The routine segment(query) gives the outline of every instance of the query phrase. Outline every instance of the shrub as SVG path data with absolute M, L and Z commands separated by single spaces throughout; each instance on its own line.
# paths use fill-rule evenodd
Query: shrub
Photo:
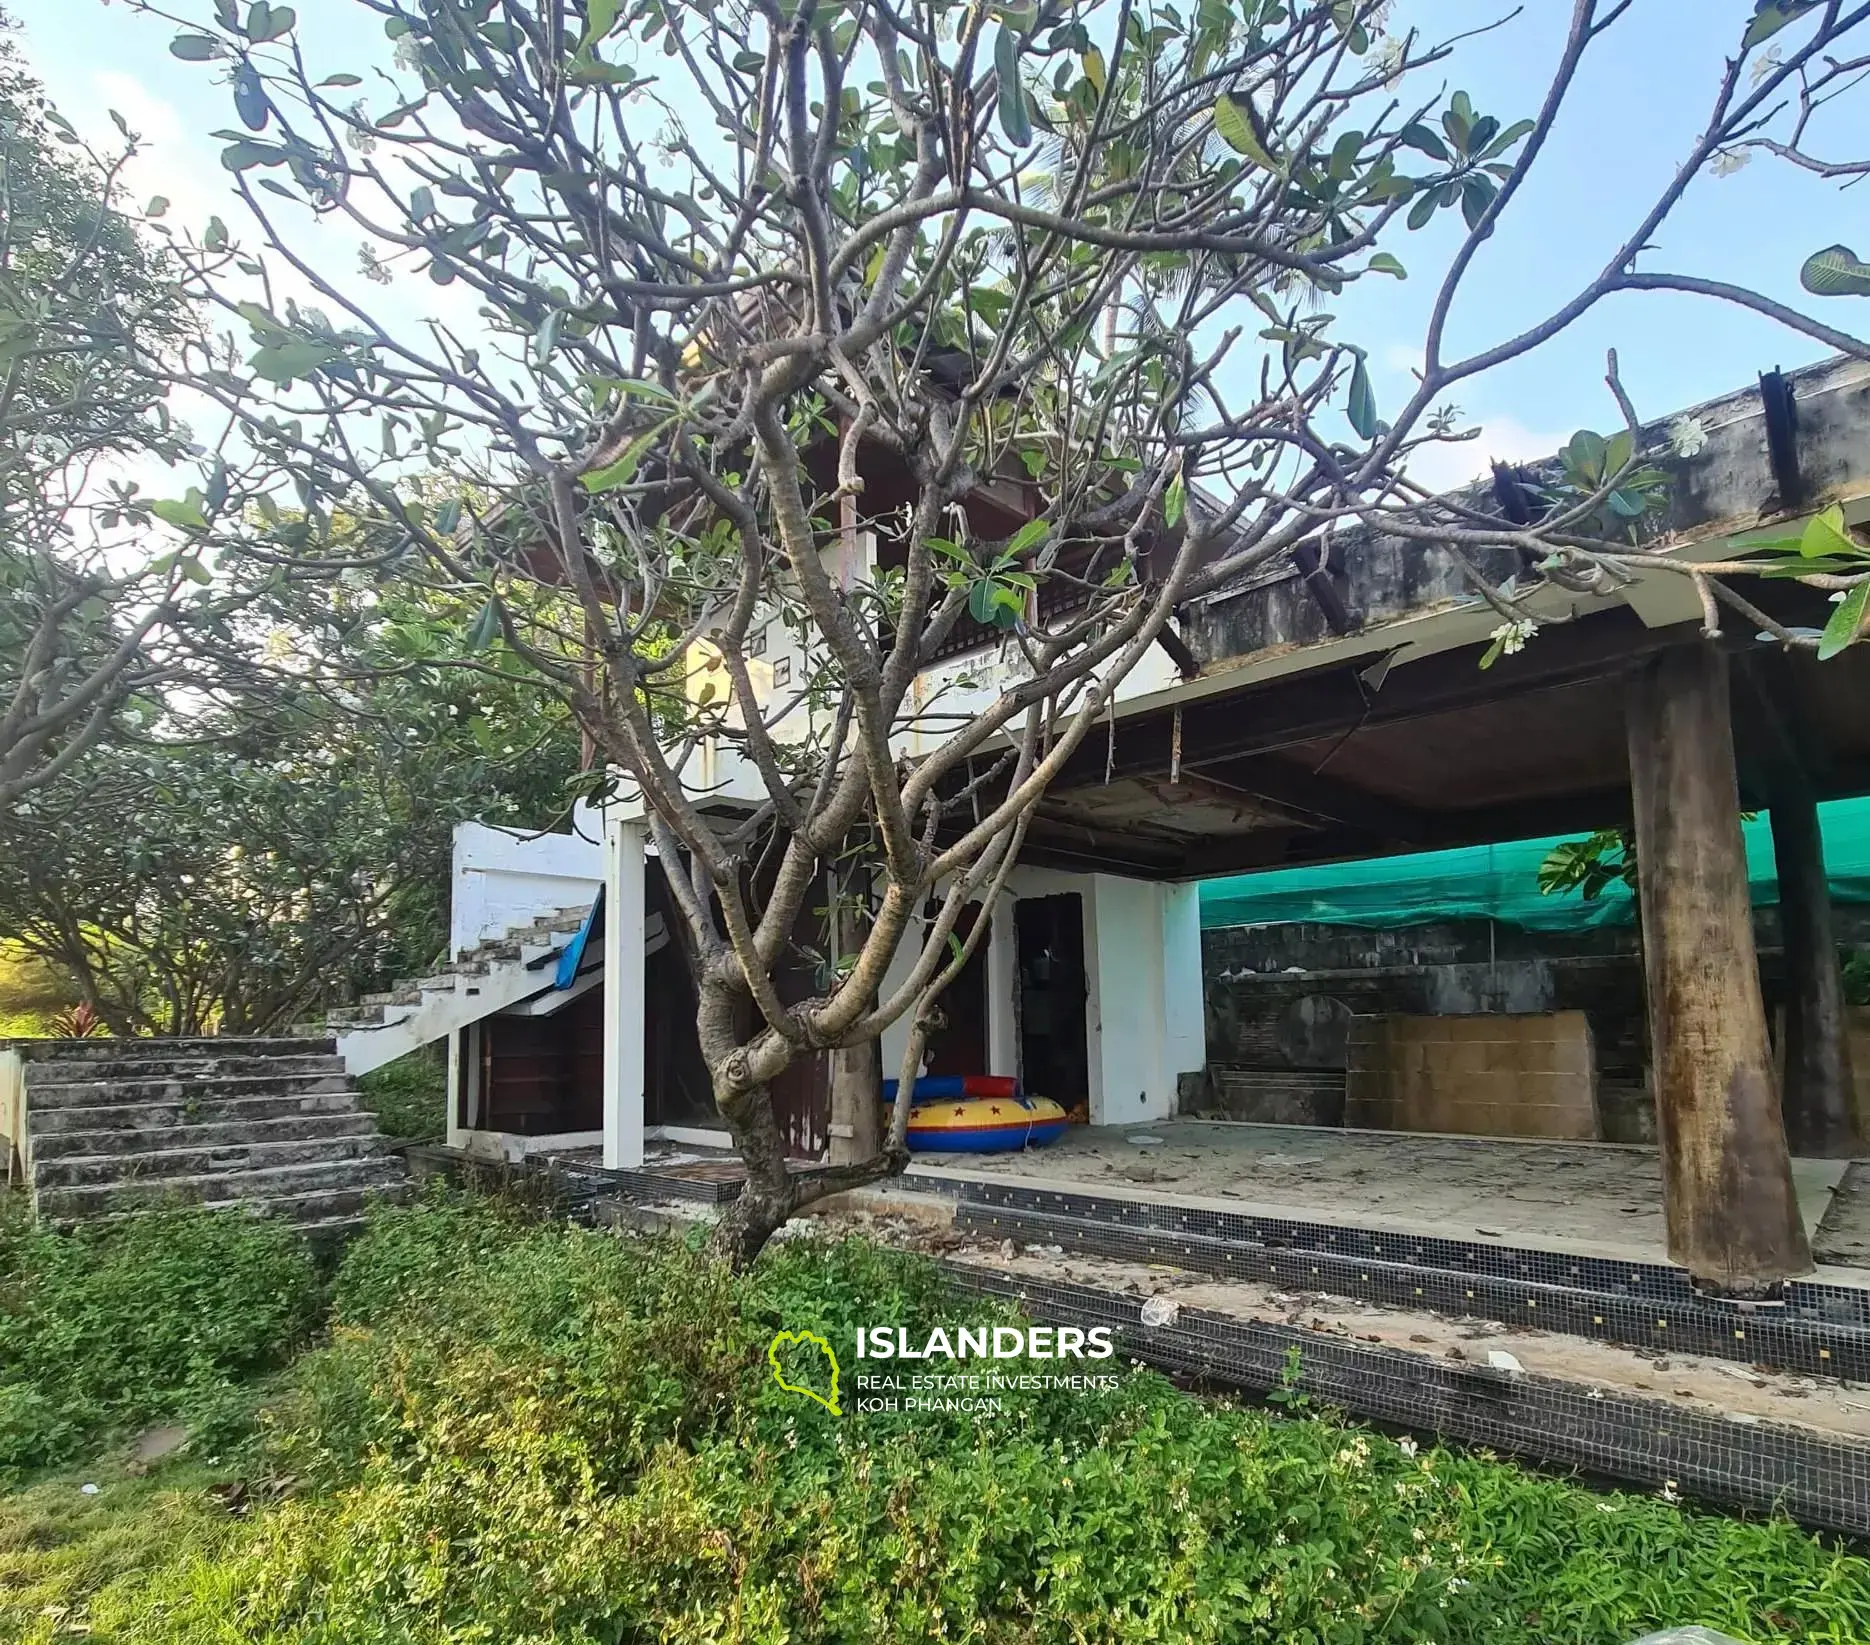
M 446 1133 L 446 1065 L 425 1048 L 408 1054 L 359 1077 L 357 1084 L 365 1103 L 385 1136 L 396 1140 L 425 1142 L 442 1140 Z
M 1700 1620 L 1747 1638 L 1870 1639 L 1870 1561 L 1830 1550 L 1786 1523 L 1746 1523 L 1527 1474 L 1488 1459 L 1400 1443 L 1315 1414 L 1295 1418 L 1189 1399 L 1152 1372 L 1125 1373 L 1114 1392 L 1012 1394 L 998 1417 L 942 1412 L 840 1418 L 775 1386 L 763 1356 L 775 1328 L 820 1330 L 845 1343 L 856 1325 L 888 1320 L 917 1331 L 983 1311 L 946 1293 L 930 1264 L 863 1244 L 786 1243 L 738 1280 L 706 1264 L 689 1247 L 509 1221 L 493 1210 L 443 1201 L 377 1217 L 338 1273 L 334 1341 L 305 1358 L 274 1443 L 300 1494 L 257 1517 L 243 1544 L 176 1561 L 146 1584 L 113 1587 L 89 1615 L 95 1638 L 160 1642 L 595 1641 L 1227 1641 L 1340 1645 L 1376 1640 L 1498 1645 L 1624 1641 L 1661 1624 Z
M 283 1365 L 305 1341 L 317 1318 L 322 1288 L 304 1241 L 286 1225 L 237 1213 L 192 1210 L 152 1212 L 62 1233 L 29 1224 L 16 1212 L 0 1220 L 0 1478 L 75 1457 L 110 1429 L 162 1420 L 211 1418 L 224 1429 L 228 1418 L 227 1391 L 243 1378 Z

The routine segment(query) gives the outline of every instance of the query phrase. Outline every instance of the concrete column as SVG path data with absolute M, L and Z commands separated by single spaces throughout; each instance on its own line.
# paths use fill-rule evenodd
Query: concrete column
M 1815 795 L 1802 772 L 1786 764 L 1774 772 L 1770 815 L 1780 891 L 1779 906 L 1787 990 L 1785 1007 L 1783 1117 L 1791 1152 L 1804 1157 L 1852 1158 L 1859 1153 L 1847 1012 L 1832 922 L 1832 910 Z
M 994 909 L 987 944 L 989 1073 L 1003 1076 L 1019 1077 L 1019 1013 L 1015 910 L 1017 899 L 1011 892 L 1002 894 Z
M 605 1167 L 616 1169 L 641 1166 L 644 1155 L 645 1079 L 645 852 L 647 825 L 640 819 L 611 818 L 605 832 L 604 1090 L 603 1123 Z
M 1758 1294 L 1778 1281 L 1811 1271 L 1812 1263 L 1795 1196 L 1772 1066 L 1753 938 L 1724 653 L 1706 644 L 1671 649 L 1639 668 L 1628 697 L 1628 731 L 1655 1090 L 1669 1256 L 1699 1280 L 1735 1295 Z
M 1202 1071 L 1206 1063 L 1205 1007 L 1199 908 L 1199 885 L 1191 883 L 1163 887 L 1165 1073 L 1169 1089 L 1176 1090 L 1179 1075 Z

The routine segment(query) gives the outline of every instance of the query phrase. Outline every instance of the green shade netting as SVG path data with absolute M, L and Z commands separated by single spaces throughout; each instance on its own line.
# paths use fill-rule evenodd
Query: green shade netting
M 1385 928 L 1464 918 L 1489 918 L 1536 930 L 1566 931 L 1631 922 L 1633 914 L 1630 891 L 1618 884 L 1588 902 L 1577 893 L 1543 896 L 1538 887 L 1538 865 L 1556 844 L 1582 837 L 1576 834 L 1323 866 L 1277 870 L 1207 882 L 1199 887 L 1202 928 L 1295 923 L 1339 924 Z M 1831 892 L 1836 901 L 1870 903 L 1870 798 L 1825 803 L 1819 807 Z M 1764 814 L 1742 825 L 1754 905 L 1776 904 L 1778 889 L 1769 818 Z

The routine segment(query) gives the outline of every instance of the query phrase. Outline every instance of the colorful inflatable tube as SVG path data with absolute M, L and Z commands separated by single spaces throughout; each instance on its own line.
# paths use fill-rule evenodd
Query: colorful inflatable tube
M 990 1153 L 1044 1146 L 1058 1140 L 1069 1123 L 1064 1109 L 1051 1099 L 1016 1096 L 990 1097 L 961 1096 L 960 1100 L 923 1102 L 911 1107 L 905 1137 L 912 1153 Z
M 926 1076 L 917 1077 L 912 1091 L 911 1104 L 916 1105 L 932 1101 L 971 1098 L 1017 1099 L 1021 1094 L 1018 1080 L 1009 1076 L 967 1075 Z M 893 1103 L 900 1085 L 896 1079 L 885 1079 L 882 1083 L 883 1101 Z

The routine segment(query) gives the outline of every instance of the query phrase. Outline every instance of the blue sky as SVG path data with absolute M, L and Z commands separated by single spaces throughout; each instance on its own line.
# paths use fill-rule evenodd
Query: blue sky
M 1471 274 L 1449 335 L 1455 350 L 1488 345 L 1556 306 L 1594 273 L 1665 182 L 1701 127 L 1715 82 L 1752 9 L 1750 0 L 1641 0 L 1593 50 L 1540 168 Z M 1625 379 L 1645 417 L 1661 415 L 1748 383 L 1759 370 L 1820 358 L 1822 347 L 1731 306 L 1670 294 L 1628 294 L 1612 300 L 1534 356 L 1464 386 L 1457 400 L 1486 433 L 1452 462 L 1471 469 L 1487 455 L 1528 457 L 1552 449 L 1579 426 L 1609 427 L 1617 418 L 1602 383 L 1605 348 L 1618 347 Z M 198 228 L 213 209 L 226 210 L 218 143 L 204 133 L 234 123 L 226 89 L 201 68 L 169 57 L 170 26 L 103 0 L 4 0 L 21 25 L 26 55 L 61 108 L 85 129 L 108 135 L 107 109 L 117 108 L 153 142 L 136 180 L 139 192 L 168 195 L 177 216 Z M 1644 264 L 1744 283 L 1803 307 L 1796 271 L 1808 252 L 1840 240 L 1870 255 L 1870 191 L 1845 191 L 1773 161 L 1758 160 L 1735 175 L 1698 181 Z M 1380 409 L 1405 397 L 1437 271 L 1456 243 L 1451 213 L 1392 246 L 1413 275 L 1406 283 L 1370 278 L 1339 302 L 1350 335 L 1371 349 Z M 1561 0 L 1528 0 L 1520 16 L 1459 47 L 1445 77 L 1505 121 L 1536 111 L 1571 8 Z M 389 55 L 378 20 L 348 0 L 300 0 L 301 36 L 319 67 L 360 69 Z M 1509 13 L 1500 0 L 1400 0 L 1392 24 L 1451 34 Z M 1870 326 L 1870 301 L 1836 299 L 1814 310 L 1847 330 Z M 435 289 L 422 281 L 398 281 L 396 304 L 428 304 Z

